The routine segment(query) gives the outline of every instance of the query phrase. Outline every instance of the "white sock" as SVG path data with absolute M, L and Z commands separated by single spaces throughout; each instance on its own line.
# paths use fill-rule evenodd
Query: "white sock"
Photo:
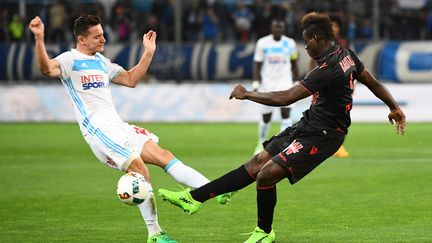
M 148 230 L 148 235 L 151 236 L 161 232 L 162 230 L 158 222 L 158 217 L 156 203 L 153 192 L 151 192 L 151 193 L 147 199 L 142 203 L 138 205 L 138 207 L 145 222 Z
M 194 169 L 184 164 L 179 160 L 175 157 L 174 159 L 170 161 L 164 169 L 164 171 L 173 177 L 173 179 L 180 183 L 185 185 L 194 189 L 202 186 L 208 183 L 209 181 L 207 178 L 200 173 Z
M 261 144 L 267 139 L 268 134 L 271 123 L 271 122 L 266 123 L 262 120 L 260 120 L 258 124 L 258 143 Z
M 287 119 L 282 119 L 281 122 L 280 127 L 280 131 L 282 131 L 286 129 L 288 127 L 292 125 L 292 120 L 289 118 L 285 118 Z

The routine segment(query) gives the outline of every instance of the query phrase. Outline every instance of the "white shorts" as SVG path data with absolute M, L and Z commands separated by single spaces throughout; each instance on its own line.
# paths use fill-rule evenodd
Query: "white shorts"
M 140 157 L 141 152 L 144 145 L 148 140 L 152 140 L 157 143 L 158 143 L 159 138 L 151 132 L 149 130 L 126 123 L 117 123 L 102 129 L 98 129 L 89 144 L 91 149 L 97 158 L 104 164 L 111 168 L 118 169 L 124 171 L 126 171 L 132 161 L 139 157 Z
M 291 81 L 282 80 L 280 81 L 270 81 L 269 80 L 262 82 L 262 83 L 259 89 L 260 92 L 264 92 L 277 91 L 286 90 L 293 86 L 293 82 Z
M 292 87 L 292 82 L 269 82 L 267 83 L 263 83 L 258 90 L 261 92 L 265 92 L 278 91 L 286 90 Z M 274 113 L 272 112 L 279 111 L 281 107 L 282 108 L 293 108 L 294 104 L 287 106 L 282 107 L 270 106 L 258 104 L 259 106 L 259 111 L 263 114 Z
M 259 110 L 260 114 L 264 115 L 265 114 L 276 112 L 280 112 L 280 109 L 283 108 L 292 108 L 293 106 L 293 105 L 281 107 L 271 106 L 264 105 L 258 104 L 259 106 Z

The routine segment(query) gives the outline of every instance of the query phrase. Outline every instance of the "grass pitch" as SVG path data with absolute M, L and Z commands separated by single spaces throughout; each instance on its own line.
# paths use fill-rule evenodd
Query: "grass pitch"
M 287 180 L 278 184 L 278 200 L 273 227 L 277 236 L 277 242 L 431 242 L 432 235 L 432 124 L 408 124 L 406 136 L 396 136 L 392 126 L 385 124 L 353 124 L 345 144 L 351 154 L 350 158 L 344 159 L 330 158 L 295 186 L 290 186 Z M 147 232 L 137 208 L 125 205 L 116 198 L 116 183 L 122 172 L 104 167 L 93 155 L 82 137 L 76 124 L 0 124 L 0 242 L 146 242 Z M 160 138 L 160 145 L 170 150 L 180 159 L 213 179 L 237 167 L 250 157 L 256 144 L 256 124 L 139 124 L 155 132 Z M 181 242 L 242 242 L 249 236 L 241 234 L 251 232 L 256 225 L 255 185 L 251 185 L 236 194 L 231 204 L 227 206 L 220 206 L 213 199 L 207 202 L 199 213 L 187 216 L 179 209 L 158 199 L 159 219 L 162 226 L 171 236 Z M 149 166 L 155 191 L 161 187 L 175 189 L 179 188 L 176 183 L 159 168 Z

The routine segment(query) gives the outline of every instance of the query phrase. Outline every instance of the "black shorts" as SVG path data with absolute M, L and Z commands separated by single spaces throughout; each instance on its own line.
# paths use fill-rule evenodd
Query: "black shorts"
M 345 137 L 344 133 L 319 129 L 309 126 L 302 120 L 271 138 L 263 143 L 264 149 L 271 154 L 273 161 L 288 171 L 288 178 L 290 183 L 293 184 L 300 180 L 325 160 L 333 155 L 343 143 Z

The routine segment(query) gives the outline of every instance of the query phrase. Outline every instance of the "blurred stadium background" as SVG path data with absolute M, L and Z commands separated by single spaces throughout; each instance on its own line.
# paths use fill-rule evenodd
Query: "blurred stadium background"
M 356 85 L 352 114 L 353 124 L 345 144 L 352 155 L 347 159 L 330 159 L 297 186 L 289 188 L 288 183 L 280 183 L 275 228 L 279 242 L 430 242 L 432 223 L 432 190 L 430 184 L 432 169 L 430 94 L 432 90 L 432 0 L 337 0 L 333 1 L 315 0 L 89 0 L 0 0 L 0 192 L 0 242 L 143 242 L 146 238 L 144 226 L 136 211 L 121 205 L 115 196 L 115 185 L 120 173 L 100 166 L 80 136 L 66 92 L 58 79 L 46 79 L 39 74 L 35 60 L 32 37 L 27 29 L 28 21 L 37 14 L 45 21 L 47 48 L 51 58 L 75 46 L 71 32 L 73 19 L 82 14 L 95 14 L 103 18 L 107 41 L 104 54 L 127 69 L 135 65 L 142 52 L 141 35 L 150 28 L 158 32 L 157 50 L 148 75 L 137 88 L 112 87 L 113 97 L 121 117 L 127 121 L 135 121 L 152 130 L 161 137 L 161 145 L 212 179 L 237 166 L 250 157 L 256 142 L 256 125 L 259 115 L 257 106 L 251 102 L 227 100 L 235 82 L 251 85 L 253 51 L 257 38 L 267 34 L 270 19 L 276 16 L 286 20 L 287 35 L 297 40 L 301 75 L 306 75 L 309 58 L 304 50 L 299 21 L 304 14 L 310 11 L 327 12 L 342 19 L 342 35 L 349 41 L 364 63 L 390 90 L 406 112 L 408 123 L 405 137 L 396 136 L 387 119 L 388 109 L 361 84 Z M 159 203 L 160 221 L 167 231 L 182 242 L 240 242 L 246 237 L 240 234 L 252 230 L 255 223 L 255 189 L 251 186 L 237 194 L 230 208 L 223 209 L 211 202 L 193 219 L 165 204 Z M 155 189 L 161 187 L 176 188 L 175 183 L 155 167 L 151 171 Z M 308 98 L 295 105 L 293 116 L 297 119 L 310 104 Z
M 287 26 L 287 35 L 298 41 L 300 71 L 303 76 L 307 73 L 309 58 L 304 50 L 299 22 L 304 13 L 311 11 L 322 11 L 338 17 L 342 24 L 342 36 L 347 39 L 368 68 L 381 80 L 388 83 L 390 89 L 404 106 L 410 121 L 432 121 L 432 113 L 427 112 L 427 94 L 431 92 L 432 56 L 432 0 L 371 0 L 359 1 L 343 0 L 333 1 L 311 0 L 306 1 L 258 0 L 233 1 L 229 0 L 143 0 L 83 0 L 79 1 L 65 0 L 18 0 L 12 1 L 0 0 L 0 51 L 1 55 L 0 70 L 0 87 L 1 95 L 0 121 L 74 121 L 68 101 L 62 98 L 65 94 L 57 79 L 44 79 L 38 71 L 33 52 L 33 41 L 27 26 L 30 19 L 37 15 L 41 16 L 46 25 L 47 52 L 53 57 L 75 46 L 71 32 L 74 18 L 82 14 L 96 14 L 102 18 L 108 42 L 104 54 L 112 60 L 126 68 L 130 68 L 136 64 L 142 52 L 141 38 L 143 33 L 150 29 L 158 31 L 158 48 L 147 77 L 137 91 L 118 87 L 113 88 L 115 100 L 131 99 L 127 102 L 117 102 L 123 119 L 142 121 L 254 121 L 257 117 L 256 106 L 250 102 L 228 102 L 226 98 L 234 82 L 244 82 L 248 85 L 251 78 L 253 52 L 256 39 L 269 33 L 269 24 L 272 17 L 284 18 Z M 353 121 L 386 121 L 381 114 L 386 108 L 359 84 L 355 94 L 357 107 L 353 111 Z M 308 100 L 298 105 L 294 115 L 298 117 L 308 105 Z

